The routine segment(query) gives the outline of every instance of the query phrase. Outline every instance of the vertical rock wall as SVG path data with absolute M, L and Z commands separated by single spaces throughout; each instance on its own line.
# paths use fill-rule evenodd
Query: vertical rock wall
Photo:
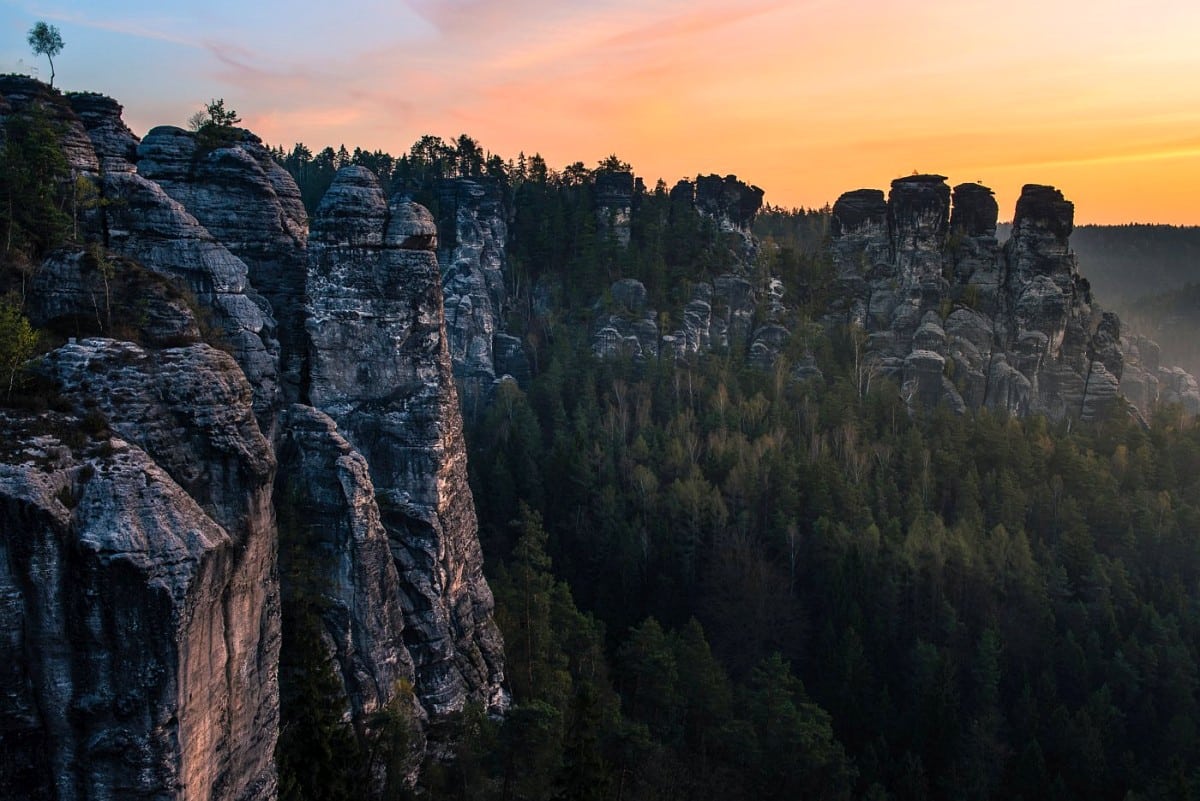
M 120 105 L 97 94 L 65 98 L 33 81 L 0 78 L 0 114 L 23 113 L 40 104 L 62 123 L 62 146 L 74 170 L 96 182 L 100 200 L 76 211 L 80 233 L 94 247 L 53 253 L 29 287 L 28 308 L 36 320 L 68 330 L 78 320 L 140 340 L 80 339 L 50 354 L 41 369 L 73 412 L 41 415 L 0 413 L 0 517 L 0 656 L 9 667 L 0 678 L 0 787 L 29 787 L 30 797 L 65 799 L 141 798 L 264 801 L 276 797 L 274 749 L 279 728 L 278 659 L 281 629 L 275 505 L 304 520 L 326 601 L 323 638 L 341 672 L 349 717 L 362 732 L 375 713 L 401 699 L 417 722 L 462 708 L 470 700 L 502 708 L 502 651 L 482 570 L 443 310 L 435 225 L 424 208 L 399 201 L 388 206 L 371 174 L 351 169 L 338 179 L 314 226 L 314 247 L 295 184 L 253 136 L 240 130 L 225 146 L 202 152 L 195 135 L 175 128 L 156 128 L 140 144 L 120 119 Z M 497 272 L 505 234 L 501 216 L 483 210 L 460 252 Z M 200 343 L 217 340 L 233 357 Z M 276 451 L 286 472 L 276 483 Z
M 483 577 L 473 504 L 466 476 L 466 454 L 441 301 L 441 278 L 435 253 L 436 225 L 424 208 L 398 199 L 387 205 L 373 173 L 351 166 L 339 172 L 314 218 L 309 242 L 308 331 L 311 343 L 311 397 L 313 405 L 334 420 L 345 439 L 366 458 L 400 581 L 407 645 L 416 669 L 416 693 L 427 711 L 434 716 L 458 709 L 470 699 L 494 706 L 502 704 L 501 640 L 491 620 L 492 597 Z

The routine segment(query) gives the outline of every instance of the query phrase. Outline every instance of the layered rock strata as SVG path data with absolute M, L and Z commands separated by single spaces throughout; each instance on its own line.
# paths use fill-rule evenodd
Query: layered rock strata
M 206 148 L 203 138 L 170 125 L 152 129 L 138 147 L 138 173 L 158 186 L 179 204 L 246 266 L 247 279 L 268 303 L 276 324 L 275 335 L 279 343 L 279 376 L 283 403 L 301 399 L 303 363 L 306 347 L 303 337 L 303 299 L 306 264 L 307 215 L 294 180 L 272 157 L 257 136 L 240 129 L 230 129 L 225 146 Z
M 1027 184 L 1017 205 L 1012 236 L 1002 249 L 995 238 L 997 207 L 989 189 L 976 184 L 959 184 L 952 192 L 941 175 L 916 175 L 895 180 L 886 203 L 878 190 L 859 190 L 843 195 L 833 207 L 831 252 L 838 282 L 838 300 L 828 319 L 862 329 L 866 338 L 865 371 L 898 379 L 910 401 L 928 404 L 944 403 L 957 410 L 983 406 L 1003 408 L 1015 414 L 1043 413 L 1053 418 L 1102 416 L 1119 406 L 1117 387 L 1123 367 L 1119 352 L 1119 321 L 1095 309 L 1088 284 L 1079 273 L 1067 241 L 1073 225 L 1073 207 L 1055 188 Z
M 437 229 L 427 210 L 399 198 L 387 203 L 373 173 L 350 166 L 339 172 L 314 218 L 309 241 L 308 320 L 312 405 L 332 418 L 349 444 L 365 457 L 400 582 L 405 641 L 416 668 L 416 694 L 430 715 L 445 714 L 473 699 L 490 706 L 503 705 L 500 638 L 491 620 L 492 598 L 483 576 L 472 498 L 466 476 L 466 454 L 441 301 L 441 278 L 432 240 Z
M 4 517 L 4 559 L 0 559 L 0 610 L 7 635 L 0 643 L 7 669 L 0 720 L 6 776 L 47 798 L 173 798 L 185 787 L 189 799 L 269 799 L 275 796 L 274 744 L 278 729 L 277 670 L 279 613 L 271 487 L 276 463 L 252 415 L 250 388 L 231 358 L 203 344 L 154 352 L 114 340 L 90 339 L 52 352 L 41 368 L 76 409 L 71 415 L 5 416 L 6 450 L 0 469 L 0 512 Z

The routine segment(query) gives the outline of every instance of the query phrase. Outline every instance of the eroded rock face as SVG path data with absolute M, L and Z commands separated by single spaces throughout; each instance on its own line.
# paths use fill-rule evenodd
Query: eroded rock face
M 185 209 L 156 184 L 135 173 L 116 172 L 104 175 L 101 182 L 104 195 L 111 202 L 101 209 L 108 247 L 117 254 L 135 260 L 152 271 L 178 280 L 211 316 L 211 323 L 230 348 L 254 390 L 256 413 L 265 431 L 272 432 L 280 400 L 278 369 L 278 344 L 271 307 L 249 284 L 247 265 L 220 242 Z
M 448 344 L 463 407 L 471 417 L 480 413 L 489 398 L 494 382 L 504 372 L 497 372 L 495 338 L 503 332 L 507 298 L 504 270 L 506 263 L 507 219 L 501 188 L 495 181 L 483 179 L 446 179 L 437 186 L 440 216 L 436 246 L 441 270 Z
M 270 304 L 279 346 L 279 376 L 283 402 L 300 399 L 302 364 L 306 348 L 303 338 L 303 297 L 306 263 L 307 216 L 294 180 L 274 159 L 256 136 L 239 128 L 230 133 L 233 143 L 204 153 L 195 134 L 169 125 L 151 129 L 139 147 L 138 174 L 157 184 L 165 193 L 184 207 L 206 230 L 245 265 L 249 282 Z
M 122 118 L 122 106 L 110 97 L 93 93 L 73 93 L 67 96 L 71 107 L 78 116 L 94 149 L 100 170 L 104 172 L 130 172 L 135 169 L 139 140 L 126 125 Z
M 1074 208 L 1055 188 L 1026 185 L 1017 206 L 1012 236 L 1002 249 L 995 238 L 997 210 L 991 190 L 977 184 L 959 184 L 952 193 L 941 175 L 916 175 L 896 180 L 884 209 L 880 192 L 862 189 L 842 196 L 833 209 L 831 250 L 840 290 L 828 321 L 864 328 L 872 370 L 899 380 L 910 403 L 945 404 L 956 410 L 980 406 L 999 407 L 1018 414 L 1040 412 L 1056 419 L 1069 416 L 1090 419 L 1120 408 L 1115 388 L 1123 371 L 1118 320 L 1094 309 L 1089 286 L 1080 275 L 1068 244 Z
M 399 199 L 387 206 L 373 177 L 353 167 L 340 171 L 314 219 L 309 243 L 308 304 L 312 404 L 335 421 L 343 438 L 366 459 L 400 581 L 406 643 L 416 670 L 416 694 L 430 715 L 448 714 L 473 699 L 491 706 L 503 705 L 500 637 L 491 619 L 492 597 L 483 577 L 473 504 L 466 477 L 465 448 L 441 301 L 441 277 L 433 250 L 412 250 L 397 245 L 410 240 L 416 220 L 422 229 L 432 220 L 418 206 Z M 354 197 L 359 216 L 346 213 L 345 197 Z
M 362 729 L 370 731 L 372 716 L 399 702 L 416 721 L 426 715 L 408 694 L 398 697 L 404 684 L 414 684 L 414 665 L 404 642 L 404 598 L 366 459 L 341 436 L 333 419 L 311 407 L 295 404 L 286 412 L 280 454 L 279 501 L 282 507 L 281 537 L 306 538 L 282 547 L 307 549 L 315 580 L 326 600 L 322 613 L 326 643 L 332 654 L 347 695 L 347 713 Z M 409 744 L 415 753 L 423 752 L 423 741 Z
M 76 416 L 4 417 L 4 429 L 12 435 L 0 471 L 0 507 L 5 518 L 3 594 L 6 631 L 21 632 L 18 652 L 5 654 L 21 675 L 4 698 L 4 733 L 19 754 L 32 742 L 41 752 L 27 755 L 30 765 L 48 771 L 28 787 L 50 787 L 55 798 L 170 798 L 186 787 L 189 799 L 267 799 L 275 797 L 274 745 L 278 730 L 277 670 L 279 614 L 271 488 L 275 460 L 253 417 L 249 386 L 231 358 L 202 344 L 156 352 L 112 340 L 90 339 L 49 354 L 41 368 L 73 403 L 110 422 L 111 433 Z M 17 648 L 17 638 L 8 637 L 2 647 Z

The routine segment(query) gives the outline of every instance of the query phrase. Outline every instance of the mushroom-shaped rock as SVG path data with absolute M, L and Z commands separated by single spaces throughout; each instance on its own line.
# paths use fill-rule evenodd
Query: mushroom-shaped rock
M 437 249 L 437 225 L 430 212 L 424 206 L 408 200 L 394 199 L 389 207 L 390 215 L 385 235 L 385 246 L 408 250 L 420 250 L 433 251 Z

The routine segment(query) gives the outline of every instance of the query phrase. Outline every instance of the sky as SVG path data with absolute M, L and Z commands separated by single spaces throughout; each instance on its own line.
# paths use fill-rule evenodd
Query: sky
M 464 132 L 505 158 L 540 152 L 554 168 L 578 161 L 591 165 L 614 152 L 648 182 L 729 172 L 763 188 L 772 205 L 818 207 L 855 188 L 887 188 L 892 179 L 918 171 L 986 184 L 996 190 L 1002 219 L 1009 219 L 1023 183 L 1053 184 L 1076 204 L 1076 223 L 1200 223 L 1200 3 L 1195 0 L 988 0 L 384 0 L 342 0 L 323 4 L 276 0 L 0 0 L 0 71 L 50 76 L 46 59 L 32 55 L 24 35 L 38 19 L 58 26 L 66 46 L 55 62 L 59 89 L 102 91 L 123 103 L 127 123 L 139 136 L 157 124 L 181 125 L 210 99 L 221 98 L 268 144 L 375 148 L 399 155 L 424 133 L 450 139 Z

